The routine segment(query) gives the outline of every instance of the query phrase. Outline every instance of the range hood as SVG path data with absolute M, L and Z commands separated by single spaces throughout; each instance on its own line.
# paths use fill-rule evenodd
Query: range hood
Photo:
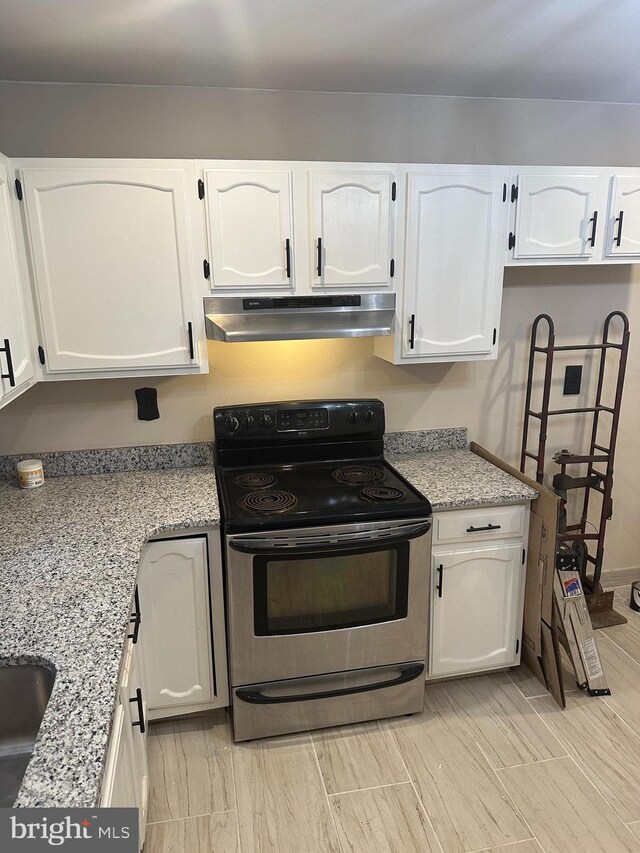
M 395 308 L 395 294 L 387 293 L 372 294 L 269 297 L 205 297 L 204 306 L 207 339 L 228 342 L 313 339 L 391 335 L 393 327 Z

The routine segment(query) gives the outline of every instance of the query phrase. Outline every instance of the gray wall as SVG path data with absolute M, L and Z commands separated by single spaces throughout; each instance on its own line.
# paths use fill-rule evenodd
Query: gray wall
M 0 83 L 0 150 L 10 156 L 59 156 L 304 159 L 380 161 L 584 165 L 635 165 L 640 157 L 640 105 L 627 105 L 574 102 L 218 89 L 213 88 L 12 83 Z
M 12 156 L 201 157 L 584 165 L 640 165 L 640 106 L 524 101 L 150 87 L 0 84 L 0 142 L 0 151 Z M 534 315 L 545 310 L 555 318 L 562 342 L 594 341 L 609 310 L 620 309 L 629 312 L 633 330 L 640 327 L 640 267 L 620 266 L 523 268 L 506 270 L 499 358 L 495 361 L 394 367 L 374 357 L 371 339 L 229 345 L 209 343 L 210 375 L 144 380 L 158 388 L 161 419 L 150 423 L 136 420 L 133 391 L 141 382 L 133 379 L 42 383 L 0 412 L 0 454 L 211 439 L 211 408 L 220 404 L 318 396 L 380 396 L 386 403 L 389 429 L 396 430 L 467 424 L 471 437 L 511 462 L 518 460 L 529 328 Z M 637 522 L 640 457 L 637 451 L 637 426 L 640 416 L 640 344 L 634 335 L 620 432 L 615 493 L 616 513 L 610 528 L 605 566 L 612 569 L 639 565 L 640 527 Z M 567 421 L 550 436 L 551 449 L 568 446 L 578 452 L 586 433 Z M 585 384 L 594 378 L 592 366 L 585 360 Z

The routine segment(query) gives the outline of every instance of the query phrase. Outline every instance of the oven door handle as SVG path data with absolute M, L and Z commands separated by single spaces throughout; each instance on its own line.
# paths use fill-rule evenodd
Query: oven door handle
M 237 698 L 250 704 L 276 704 L 307 701 L 339 697 L 368 692 L 375 690 L 398 686 L 416 679 L 422 675 L 425 668 L 424 664 L 413 664 L 401 671 L 400 675 L 392 679 L 354 687 L 309 693 L 296 694 L 281 696 L 268 696 L 260 690 L 238 689 L 234 692 Z
M 348 533 L 324 533 L 307 536 L 303 535 L 295 536 L 262 535 L 250 534 L 246 536 L 241 535 L 229 537 L 228 544 L 231 549 L 245 553 L 312 551 L 358 550 L 370 543 L 394 545 L 416 538 L 427 533 L 431 528 L 431 521 L 379 529 L 365 530 Z

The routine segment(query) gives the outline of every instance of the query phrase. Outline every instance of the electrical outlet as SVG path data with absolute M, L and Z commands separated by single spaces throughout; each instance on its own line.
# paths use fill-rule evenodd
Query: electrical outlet
M 563 391 L 563 395 L 578 395 L 581 389 L 582 369 L 582 365 L 572 365 L 567 367 L 566 365 Z
M 138 420 L 148 421 L 160 418 L 157 402 L 157 389 L 148 387 L 144 387 L 135 390 L 135 395 L 137 400 L 138 416 Z

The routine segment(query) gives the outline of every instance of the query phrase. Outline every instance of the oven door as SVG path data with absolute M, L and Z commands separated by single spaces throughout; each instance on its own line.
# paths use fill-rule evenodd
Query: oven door
M 426 657 L 428 614 L 428 577 L 431 521 L 413 519 L 230 535 L 227 540 L 231 681 L 234 686 L 422 660 Z

